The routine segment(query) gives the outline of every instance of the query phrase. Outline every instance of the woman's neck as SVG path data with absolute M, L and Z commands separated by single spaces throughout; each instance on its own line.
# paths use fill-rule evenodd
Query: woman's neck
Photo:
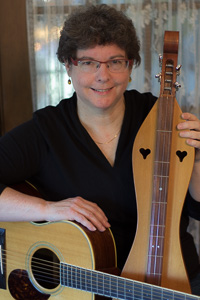
M 112 167 L 114 165 L 117 147 L 123 121 L 125 109 L 125 105 L 124 101 L 122 101 L 112 109 L 103 110 L 99 110 L 92 113 L 88 110 L 86 111 L 81 109 L 81 106 L 78 107 L 78 113 L 80 121 L 88 133 L 99 148 Z
M 96 108 L 91 109 L 87 107 L 80 101 L 78 101 L 77 110 L 80 121 L 85 128 L 94 140 L 100 143 L 106 143 L 113 137 L 120 132 L 124 116 L 125 109 L 125 105 L 124 100 L 120 100 L 115 106 L 108 108 L 104 109 Z

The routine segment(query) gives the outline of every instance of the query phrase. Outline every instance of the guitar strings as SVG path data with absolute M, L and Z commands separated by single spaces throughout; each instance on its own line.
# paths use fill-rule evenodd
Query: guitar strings
M 71 275 L 70 280 L 74 281 L 73 280 L 73 278 L 75 278 L 79 277 L 81 280 L 81 276 L 77 276 L 77 272 L 76 274 L 75 271 L 73 271 L 72 276 Z M 41 263 L 42 261 L 42 265 L 46 266 L 45 265 L 47 261 L 46 260 L 36 259 L 37 260 L 38 260 L 41 265 Z M 103 282 L 99 289 L 104 288 L 104 285 Z M 125 289 L 123 288 L 121 289 L 120 287 L 119 292 L 121 292 Z M 89 272 L 91 270 L 87 270 L 86 268 L 85 272 Z M 59 264 L 58 263 L 56 264 L 59 269 L 60 267 L 60 266 L 58 267 Z M 140 297 L 136 298 L 138 297 L 134 298 L 135 299 L 141 299 Z M 27 278 L 29 278 L 29 276 L 23 275 Z M 60 281 L 60 280 L 58 280 L 57 282 L 59 285 Z M 87 279 L 87 274 L 86 276 L 86 281 Z M 18 274 L 17 272 L 16 274 Z
M 164 226 L 163 229 L 162 251 L 162 257 L 163 259 L 164 244 L 166 220 L 167 198 L 167 194 L 169 182 L 169 170 L 170 156 L 171 140 L 171 136 L 173 109 L 173 100 L 172 98 L 167 96 L 167 97 L 163 99 L 164 100 L 166 105 L 166 109 L 164 121 L 164 126 L 163 131 L 164 129 L 163 141 L 161 157 L 162 164 L 161 165 L 161 173 L 162 175 L 160 180 L 161 184 L 161 191 L 159 194 L 159 210 L 157 224 L 160 225 L 162 224 Z M 162 274 L 162 260 L 158 260 L 158 266 L 157 266 L 160 274 Z M 165 170 L 166 166 L 168 168 Z M 157 239 L 156 243 L 157 241 L 158 243 L 158 237 Z M 158 248 L 155 249 L 158 250 Z M 163 103 L 162 106 L 163 108 Z M 163 212 L 162 214 L 160 213 Z
M 171 117 L 171 105 L 170 108 L 168 104 L 170 99 L 168 98 L 162 98 L 162 111 L 161 116 L 164 112 L 165 117 L 163 121 L 163 126 L 160 130 L 164 131 L 159 134 L 160 139 L 158 142 L 158 148 L 160 152 L 160 144 L 161 142 L 161 153 L 159 153 L 159 159 L 161 166 L 161 170 L 159 184 L 158 189 L 159 187 L 158 201 L 158 205 L 156 218 L 157 232 L 155 246 L 155 253 L 156 259 L 154 263 L 154 270 L 157 270 L 157 273 L 161 276 L 162 272 L 163 254 L 165 231 L 166 207 L 165 199 L 167 199 L 168 173 L 164 172 L 166 165 L 169 161 L 168 156 L 170 144 L 168 139 L 169 135 L 169 128 L 167 128 L 167 124 L 171 124 L 171 120 L 167 121 L 168 111 Z M 162 235 L 162 240 L 159 232 L 158 231 L 159 228 L 160 230 L 160 226 L 163 226 Z M 169 171 L 169 168 L 166 169 Z
M 167 101 L 167 106 L 165 113 L 164 124 L 164 128 L 161 128 L 165 133 L 162 140 L 160 131 L 159 135 L 157 132 L 157 141 L 156 148 L 160 150 L 159 144 L 160 145 L 162 141 L 161 153 L 159 153 L 159 158 L 162 158 L 156 163 L 161 164 L 160 171 L 161 169 L 161 174 L 160 178 L 159 185 L 154 185 L 154 188 L 159 188 L 158 203 L 152 202 L 151 228 L 150 229 L 150 239 L 149 243 L 150 247 L 150 251 L 149 256 L 153 257 L 149 257 L 147 269 L 150 274 L 153 272 L 153 274 L 158 276 L 162 274 L 162 268 L 163 248 L 164 240 L 162 242 L 162 236 L 164 239 L 166 213 L 166 206 L 167 204 L 162 201 L 162 197 L 164 197 L 163 199 L 167 199 L 167 192 L 169 173 L 169 165 L 167 167 L 167 172 L 163 172 L 166 166 L 165 163 L 169 164 L 169 160 L 171 143 L 170 144 L 171 138 L 172 119 L 173 105 L 173 99 L 167 97 L 167 100 L 165 97 L 164 101 Z M 166 111 L 169 113 L 170 118 L 168 121 L 168 114 L 166 114 Z M 171 128 L 167 128 L 167 124 L 169 124 Z M 164 105 L 162 103 L 162 110 Z M 151 267 L 153 263 L 153 270 Z M 154 228 L 156 223 L 156 229 Z M 162 230 L 162 235 L 160 234 Z M 161 226 L 163 227 L 161 230 Z M 163 115 L 163 113 L 160 114 Z M 163 212 L 163 214 L 160 213 Z
M 65 272 L 64 277 L 64 282 L 73 282 L 72 286 L 69 287 L 94 293 L 95 294 L 101 294 L 101 295 L 117 297 L 117 299 L 127 299 L 123 297 L 129 297 L 133 296 L 132 300 L 133 299 L 137 300 L 141 300 L 142 295 L 145 295 L 146 297 L 154 295 L 155 296 L 162 296 L 160 299 L 164 296 L 170 295 L 174 296 L 174 292 L 167 289 L 155 286 L 151 286 L 145 283 L 141 282 L 135 282 L 126 278 L 105 273 L 100 272 L 95 270 L 86 269 L 64 263 L 66 265 L 73 270 L 70 274 L 68 281 L 68 272 Z M 24 259 L 24 254 L 19 252 L 17 256 L 11 251 L 3 250 L 3 265 L 8 264 L 4 261 L 9 257 L 9 261 L 11 260 L 9 267 L 15 268 L 16 262 L 15 258 L 18 257 L 19 258 L 23 257 Z M 50 261 L 36 258 L 35 261 L 41 265 L 42 265 L 42 273 L 41 277 L 42 281 L 52 283 L 49 280 L 49 265 L 46 264 Z M 100 280 L 95 293 L 91 290 L 90 291 L 89 287 L 90 286 L 96 285 L 98 278 L 96 279 L 91 276 L 93 274 L 100 278 Z M 60 263 L 50 262 L 60 272 Z M 60 286 L 60 276 L 55 276 L 56 282 Z M 78 279 L 80 282 L 84 281 L 81 289 L 81 284 L 77 283 Z M 181 297 L 182 293 L 177 292 L 176 298 L 180 294 Z M 23 274 L 24 278 L 29 278 L 29 276 Z M 106 288 L 108 290 L 104 293 L 98 291 L 105 291 Z M 88 283 L 88 288 L 84 288 Z M 51 290 L 47 293 L 50 294 Z M 81 272 L 82 270 L 85 276 Z M 18 275 L 17 271 L 15 275 Z
M 60 263 L 56 263 L 51 261 L 48 261 L 43 259 L 32 257 L 33 260 L 32 265 L 33 266 L 32 270 L 35 268 L 41 272 L 41 274 L 43 274 L 47 275 L 46 279 L 50 278 L 48 276 L 52 273 L 49 273 L 49 270 L 50 264 L 52 268 L 53 266 L 54 272 L 55 272 L 59 273 L 60 269 Z M 3 249 L 2 258 L 4 267 L 5 265 L 9 265 L 11 267 L 16 268 L 16 260 L 19 259 L 21 259 L 20 260 L 25 258 L 25 255 L 22 253 L 18 253 L 18 255 L 17 255 L 10 251 L 4 250 Z M 60 281 L 60 276 L 58 276 L 58 284 Z M 7 260 L 9 260 L 9 264 L 7 264 Z M 26 269 L 25 271 L 27 271 Z M 40 271 L 41 270 L 43 271 Z
M 154 271 L 157 267 L 158 268 L 159 280 L 160 282 L 162 273 L 161 270 L 161 265 L 158 263 L 161 262 L 162 262 L 163 256 L 163 252 L 161 259 L 158 261 L 158 244 L 160 248 L 161 246 L 158 240 L 161 237 L 157 235 L 161 234 L 160 233 L 160 229 L 161 221 L 160 209 L 161 211 L 161 203 L 163 195 L 163 188 L 165 188 L 165 185 L 163 185 L 163 168 L 164 166 L 163 161 L 164 157 L 165 139 L 165 134 L 163 135 L 163 132 L 159 132 L 158 137 L 159 137 L 158 140 L 157 147 L 159 150 L 159 154 L 158 159 L 160 165 L 161 163 L 161 174 L 159 174 L 159 185 L 156 187 L 159 188 L 158 201 L 158 206 L 156 220 L 157 231 L 156 236 L 155 254 L 156 258 L 154 264 Z M 163 116 L 163 110 L 164 112 L 163 106 L 164 106 L 163 102 L 163 98 L 161 98 L 162 102 L 160 106 L 161 110 L 162 108 L 161 116 Z M 164 120 L 164 126 L 166 129 L 166 120 Z M 165 129 L 163 128 L 158 128 L 163 131 Z M 162 136 L 164 139 L 162 142 Z M 161 156 L 160 154 L 160 150 L 161 149 Z M 161 147 L 160 146 L 161 142 L 162 143 Z M 160 119 L 161 125 L 162 123 Z M 161 238 L 160 241 L 161 243 Z M 163 244 L 163 239 L 162 242 Z

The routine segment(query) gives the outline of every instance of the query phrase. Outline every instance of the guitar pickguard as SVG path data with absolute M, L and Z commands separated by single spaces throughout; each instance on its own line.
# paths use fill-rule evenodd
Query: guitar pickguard
M 9 275 L 8 280 L 8 285 L 10 293 L 14 299 L 27 300 L 29 299 L 34 300 L 45 300 L 49 299 L 50 295 L 44 294 L 40 292 L 36 289 L 34 287 L 29 279 L 28 272 L 24 270 L 20 269 L 17 269 L 12 271 Z

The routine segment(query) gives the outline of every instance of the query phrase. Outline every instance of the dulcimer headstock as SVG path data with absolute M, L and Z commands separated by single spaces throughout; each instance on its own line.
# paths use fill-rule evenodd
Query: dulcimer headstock
M 179 36 L 179 32 L 177 31 L 165 31 L 164 40 L 163 53 L 164 54 L 159 56 L 159 61 L 162 68 L 162 72 L 155 76 L 157 77 L 161 84 L 160 89 L 160 97 L 167 96 L 174 96 L 175 98 L 176 91 L 179 89 L 180 85 L 176 80 L 176 78 L 180 73 L 181 65 L 177 64 L 178 60 L 178 56 Z

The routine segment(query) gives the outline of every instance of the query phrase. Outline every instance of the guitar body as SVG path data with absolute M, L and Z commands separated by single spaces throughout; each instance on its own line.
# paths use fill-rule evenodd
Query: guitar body
M 88 269 L 99 270 L 103 269 L 106 272 L 116 267 L 116 251 L 114 241 L 111 232 L 108 230 L 102 233 L 98 231 L 91 232 L 82 226 L 73 222 L 65 221 L 60 222 L 36 224 L 37 223 L 15 222 L 0 222 L 0 228 L 5 230 L 5 242 L 2 250 L 1 269 L 1 276 L 0 299 L 9 300 L 13 299 L 28 300 L 28 299 L 35 300 L 56 299 L 60 300 L 64 299 L 75 300 L 93 300 L 101 299 L 101 296 L 96 295 L 81 290 L 65 287 L 60 284 L 60 272 L 59 265 L 61 261 L 67 264 L 76 265 Z M 42 265 L 42 278 L 41 283 L 37 278 L 37 271 L 35 271 L 34 258 L 37 262 L 36 253 L 39 253 L 39 257 L 44 254 L 51 256 L 53 253 L 52 262 L 55 270 L 51 271 L 52 277 L 46 275 L 47 269 L 43 264 L 46 260 L 41 259 Z M 1 287 L 4 280 L 5 286 Z M 45 278 L 43 286 L 43 277 Z

